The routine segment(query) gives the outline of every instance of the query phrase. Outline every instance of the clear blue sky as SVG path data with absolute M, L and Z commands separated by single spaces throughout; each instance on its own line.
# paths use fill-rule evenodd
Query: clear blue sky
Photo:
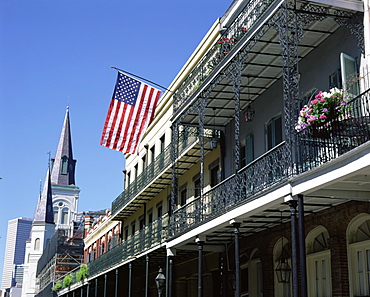
M 1 106 L 0 113 L 0 223 L 0 285 L 3 268 L 3 260 L 8 220 L 20 217 L 33 217 L 40 186 L 40 179 L 44 180 L 48 163 L 48 150 L 54 157 L 69 99 L 74 156 L 77 160 L 76 183 L 80 190 L 79 211 L 111 208 L 111 202 L 122 192 L 124 161 L 123 154 L 98 145 L 116 78 L 116 71 L 109 67 L 114 66 L 146 78 L 164 86 L 168 86 L 211 26 L 228 8 L 233 0 L 137 0 L 133 1 L 117 0 L 0 0 L 0 94 Z

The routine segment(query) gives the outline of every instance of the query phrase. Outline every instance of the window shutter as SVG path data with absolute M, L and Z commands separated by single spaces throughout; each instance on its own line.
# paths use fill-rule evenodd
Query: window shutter
M 248 136 L 247 134 L 245 145 L 246 165 L 253 161 L 254 157 L 254 141 L 253 134 L 249 134 Z
M 357 77 L 357 69 L 356 60 L 352 57 L 343 53 L 342 52 L 340 56 L 341 66 L 341 74 L 343 89 L 347 91 L 349 96 L 351 98 L 355 97 L 359 95 L 359 83 Z

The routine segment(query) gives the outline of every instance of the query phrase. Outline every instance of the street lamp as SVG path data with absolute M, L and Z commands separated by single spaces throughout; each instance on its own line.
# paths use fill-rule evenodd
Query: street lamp
M 155 279 L 156 284 L 158 291 L 158 297 L 161 297 L 163 287 L 166 279 L 161 268 L 159 266 L 159 270 L 158 274 Z

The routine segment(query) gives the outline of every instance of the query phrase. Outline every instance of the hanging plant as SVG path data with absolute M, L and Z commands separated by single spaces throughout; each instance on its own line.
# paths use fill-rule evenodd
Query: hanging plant
M 65 276 L 63 280 L 63 287 L 67 288 L 67 287 L 69 288 L 73 281 L 73 275 L 71 274 L 69 274 Z
M 57 281 L 52 288 L 53 291 L 57 291 L 61 289 L 63 286 L 62 282 L 61 281 Z
M 297 123 L 295 127 L 296 131 L 301 131 L 307 129 L 312 133 L 314 137 L 320 137 L 320 135 L 324 138 L 329 138 L 331 130 L 334 123 L 341 119 L 340 116 L 344 114 L 344 109 L 347 104 L 343 94 L 343 90 L 337 88 L 333 88 L 328 92 L 324 92 L 320 91 L 313 100 L 312 100 L 300 110 Z
M 80 267 L 79 271 L 76 274 L 76 278 L 77 282 L 78 282 L 82 281 L 86 276 L 87 278 L 88 272 L 88 268 L 87 264 L 82 264 Z

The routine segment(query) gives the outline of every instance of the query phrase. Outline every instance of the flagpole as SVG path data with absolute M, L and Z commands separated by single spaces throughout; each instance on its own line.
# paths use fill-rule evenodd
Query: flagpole
M 137 78 L 141 80 L 143 80 L 147 82 L 157 86 L 163 89 L 172 93 L 174 93 L 174 92 L 152 81 L 148 80 L 144 78 L 131 73 L 121 69 L 117 68 L 113 66 L 110 67 L 120 72 L 125 73 L 129 75 Z

